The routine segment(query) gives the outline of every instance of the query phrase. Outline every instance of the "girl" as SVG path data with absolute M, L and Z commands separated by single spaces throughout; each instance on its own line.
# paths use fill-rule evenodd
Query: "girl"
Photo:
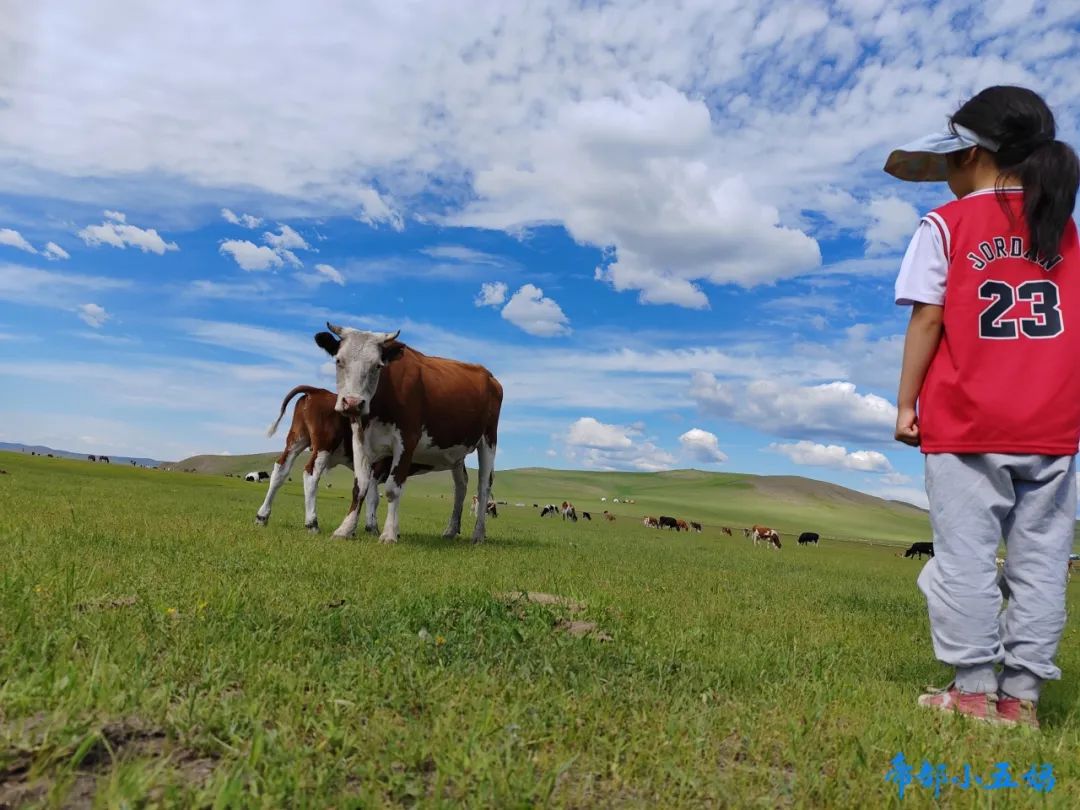
M 884 170 L 906 181 L 946 181 L 957 199 L 927 214 L 904 256 L 896 288 L 896 303 L 913 307 L 907 332 L 898 397 L 896 440 L 922 448 L 935 552 L 917 581 L 927 600 L 935 655 L 956 670 L 952 685 L 920 696 L 918 704 L 999 723 L 1037 726 L 1037 703 L 1043 681 L 1060 678 L 1054 659 L 1064 627 L 1066 578 L 1077 508 L 1075 461 L 1080 432 L 1080 251 L 1073 214 L 1080 173 L 1076 152 L 1057 139 L 1053 114 L 1039 95 L 1021 87 L 990 86 L 958 108 L 947 130 L 892 152 Z M 1008 552 L 1000 585 L 995 564 L 996 548 L 1004 537 Z M 999 619 L 1003 593 L 1010 600 Z

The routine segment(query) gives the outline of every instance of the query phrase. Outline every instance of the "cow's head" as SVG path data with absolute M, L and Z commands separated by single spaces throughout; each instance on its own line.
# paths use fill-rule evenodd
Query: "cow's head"
M 382 370 L 386 365 L 402 355 L 405 346 L 396 339 L 400 332 L 390 333 L 374 333 L 326 323 L 329 331 L 315 334 L 316 343 L 335 358 L 337 381 L 337 401 L 334 410 L 345 415 L 355 417 L 367 415 L 376 391 Z

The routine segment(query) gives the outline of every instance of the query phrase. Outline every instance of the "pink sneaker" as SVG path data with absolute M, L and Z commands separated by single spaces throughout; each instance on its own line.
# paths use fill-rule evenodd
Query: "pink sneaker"
M 996 711 L 1000 722 L 1010 725 L 1017 725 L 1029 727 L 1035 729 L 1039 729 L 1039 723 L 1037 717 L 1037 702 L 1004 695 L 998 698 L 996 705 Z
M 997 695 L 989 693 L 962 693 L 956 687 L 954 682 L 943 689 L 932 689 L 918 698 L 918 705 L 943 711 L 956 713 L 991 723 L 1000 723 L 997 712 Z

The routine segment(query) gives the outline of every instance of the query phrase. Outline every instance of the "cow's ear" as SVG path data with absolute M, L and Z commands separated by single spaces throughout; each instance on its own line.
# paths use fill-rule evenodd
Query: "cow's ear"
M 320 332 L 315 335 L 315 342 L 331 356 L 336 356 L 340 345 L 341 341 L 329 332 Z
M 381 354 L 383 363 L 388 363 L 398 359 L 402 356 L 406 347 L 404 343 L 396 340 L 392 340 L 382 345 Z

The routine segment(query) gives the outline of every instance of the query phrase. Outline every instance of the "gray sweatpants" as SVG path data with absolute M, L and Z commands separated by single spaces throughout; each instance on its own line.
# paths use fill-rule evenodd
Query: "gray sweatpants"
M 997 692 L 1037 701 L 1043 681 L 1061 678 L 1053 661 L 1064 629 L 1067 569 L 1076 518 L 1077 494 L 1074 456 L 991 454 L 927 454 L 925 468 L 935 555 L 922 570 L 917 583 L 927 599 L 934 651 L 939 660 L 956 668 L 956 686 L 963 692 Z M 999 583 L 995 561 L 996 549 L 1004 537 L 1007 550 L 1003 581 Z M 1010 595 L 1007 608 L 1000 616 L 1003 593 Z M 994 665 L 1004 664 L 999 677 Z

